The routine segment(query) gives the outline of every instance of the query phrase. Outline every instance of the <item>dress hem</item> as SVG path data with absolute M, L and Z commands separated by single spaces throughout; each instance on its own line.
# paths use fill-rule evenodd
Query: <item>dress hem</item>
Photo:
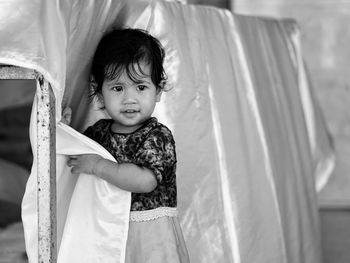
M 129 221 L 138 222 L 153 220 L 162 217 L 166 216 L 169 217 L 177 217 L 178 213 L 177 208 L 175 207 L 160 207 L 155 209 L 140 211 L 131 211 Z

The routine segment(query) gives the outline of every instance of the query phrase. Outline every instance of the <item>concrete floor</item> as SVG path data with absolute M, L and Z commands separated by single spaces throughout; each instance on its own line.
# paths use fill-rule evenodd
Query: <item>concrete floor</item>
M 323 263 L 350 263 L 350 210 L 341 209 L 321 209 L 320 213 L 321 219 L 322 232 L 323 244 Z
M 19 223 L 15 223 L 9 226 L 5 229 L 0 231 L 0 263 L 24 263 L 28 262 L 26 257 L 24 240 L 22 223 L 20 221 Z
M 321 209 L 320 214 L 322 230 L 323 244 L 323 263 L 350 263 L 350 210 L 325 209 Z M 24 253 L 25 249 L 23 235 L 22 223 L 16 223 L 0 231 L 0 263 L 28 263 Z M 300 262 L 304 263 L 308 262 Z

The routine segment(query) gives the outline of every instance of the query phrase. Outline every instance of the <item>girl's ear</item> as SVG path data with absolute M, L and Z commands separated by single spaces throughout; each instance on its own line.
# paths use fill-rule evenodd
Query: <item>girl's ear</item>
M 93 75 L 90 75 L 90 84 L 89 82 L 90 86 L 90 90 L 93 94 L 94 92 L 92 91 L 95 91 L 97 87 L 98 86 L 96 81 Z
M 159 85 L 158 87 L 157 85 L 157 89 L 156 102 L 159 102 L 161 98 L 161 96 L 165 87 L 165 82 L 164 80 L 160 82 Z
M 157 102 L 159 102 L 161 98 L 162 93 L 163 91 L 161 90 L 163 89 L 157 88 L 156 101 Z
M 103 107 L 104 103 L 103 97 L 101 93 L 102 92 L 98 92 L 96 93 L 96 91 L 98 87 L 98 85 L 93 75 L 90 75 L 90 90 L 91 94 L 96 94 L 98 100 L 98 102 L 102 104 Z

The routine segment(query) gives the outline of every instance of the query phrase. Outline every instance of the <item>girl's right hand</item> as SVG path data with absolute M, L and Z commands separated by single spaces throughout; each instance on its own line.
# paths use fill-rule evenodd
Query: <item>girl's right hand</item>
M 96 154 L 83 154 L 81 155 L 73 155 L 69 156 L 67 163 L 68 166 L 71 167 L 71 172 L 74 174 L 84 173 L 91 174 L 95 174 L 96 176 L 96 168 L 99 161 L 103 159 L 102 157 Z

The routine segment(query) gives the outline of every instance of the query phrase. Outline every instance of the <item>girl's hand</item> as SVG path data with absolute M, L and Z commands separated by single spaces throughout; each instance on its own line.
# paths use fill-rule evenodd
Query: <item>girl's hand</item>
M 62 122 L 67 125 L 69 125 L 71 121 L 72 111 L 73 110 L 69 107 L 65 107 L 63 110 L 62 114 L 61 121 Z
M 84 154 L 80 155 L 75 155 L 69 156 L 69 158 L 67 162 L 68 167 L 72 167 L 71 172 L 74 174 L 84 173 L 91 174 L 96 174 L 96 168 L 99 161 L 103 159 L 102 157 L 96 154 Z

